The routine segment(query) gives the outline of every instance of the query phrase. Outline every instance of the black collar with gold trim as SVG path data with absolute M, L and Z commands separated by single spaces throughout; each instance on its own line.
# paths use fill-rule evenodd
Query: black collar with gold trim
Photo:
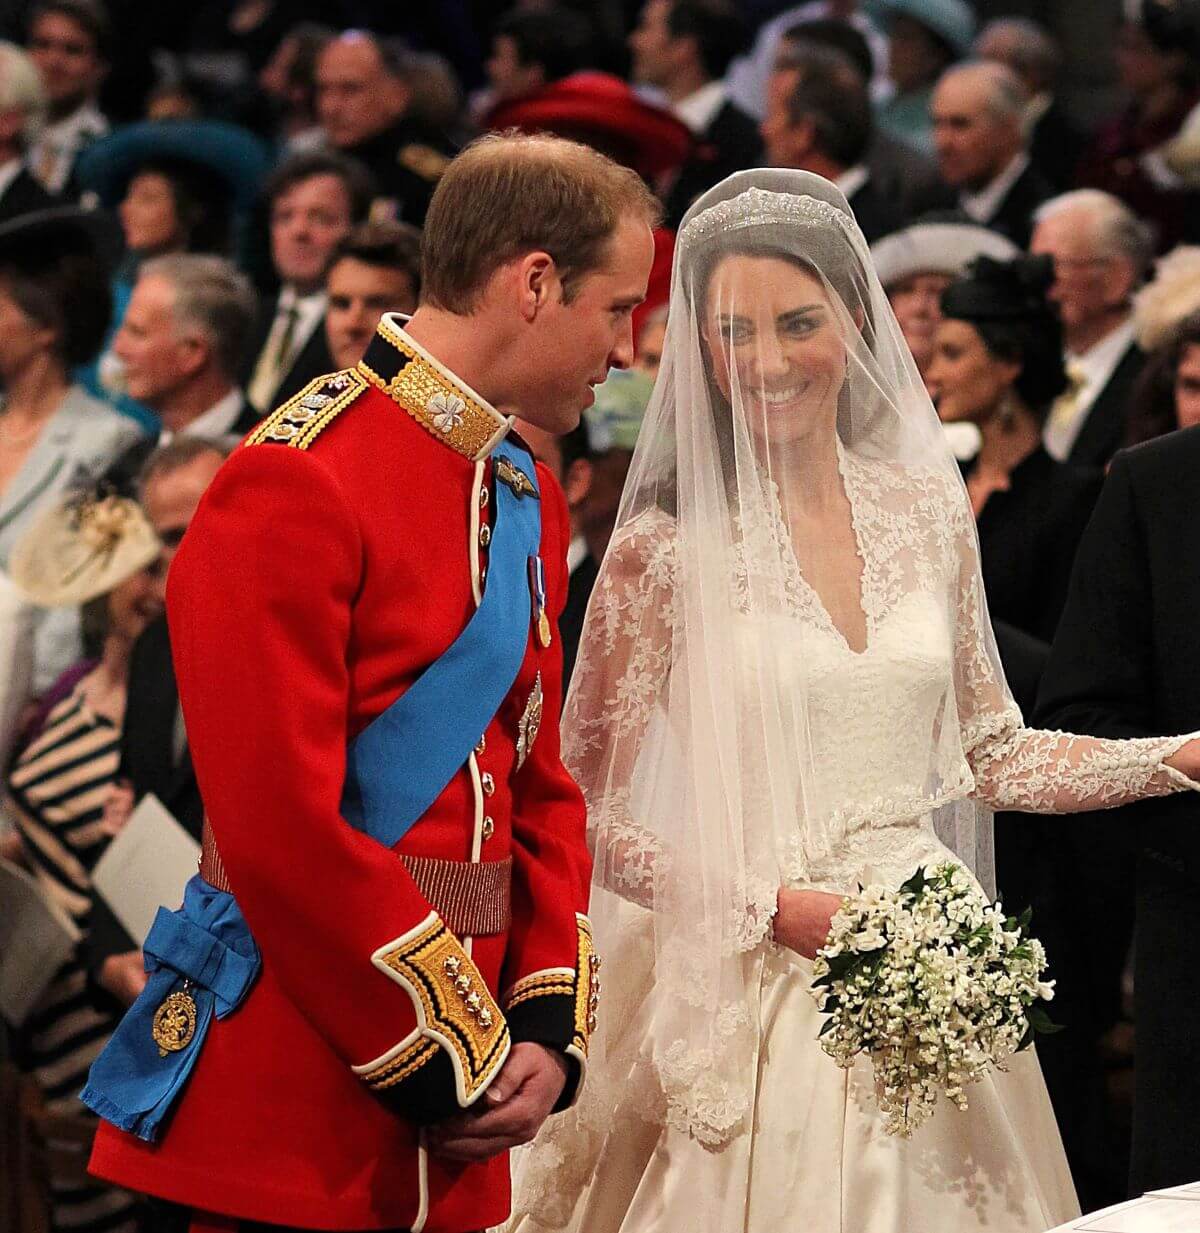
M 511 422 L 416 343 L 402 328 L 397 314 L 385 314 L 357 370 L 371 383 L 386 393 L 434 437 L 474 462 L 485 458 L 508 432 Z

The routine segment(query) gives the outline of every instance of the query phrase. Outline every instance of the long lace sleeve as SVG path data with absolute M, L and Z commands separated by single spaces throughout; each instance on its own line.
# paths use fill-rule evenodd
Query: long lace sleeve
M 657 836 L 634 818 L 631 806 L 638 757 L 647 729 L 669 685 L 675 620 L 676 545 L 672 520 L 662 512 L 650 511 L 629 525 L 611 545 L 590 602 L 574 678 L 563 716 L 563 757 L 583 792 L 588 808 L 588 830 L 599 884 L 647 908 L 652 906 L 654 877 L 662 874 L 666 855 Z
M 1158 738 L 1108 739 L 1026 728 L 997 667 L 998 661 L 986 615 L 973 532 L 968 525 L 959 537 L 961 556 L 955 653 L 956 690 L 964 751 L 975 780 L 974 797 L 994 808 L 1040 813 L 1068 813 L 1115 807 L 1146 798 L 1200 788 L 1187 777 L 1164 763 L 1197 734 Z

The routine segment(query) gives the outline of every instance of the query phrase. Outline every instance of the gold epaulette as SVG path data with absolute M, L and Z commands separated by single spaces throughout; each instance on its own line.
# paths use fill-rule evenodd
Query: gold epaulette
M 368 388 L 368 381 L 353 368 L 317 378 L 265 419 L 246 439 L 245 445 L 277 443 L 306 451 L 340 413 Z

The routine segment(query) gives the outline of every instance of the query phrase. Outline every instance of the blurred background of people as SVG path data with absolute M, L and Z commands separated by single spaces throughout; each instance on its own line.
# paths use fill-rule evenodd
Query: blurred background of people
M 73 370 L 95 357 L 107 330 L 111 304 L 104 250 L 111 250 L 111 224 L 76 209 L 58 209 L 29 215 L 0 226 L 0 480 L 0 565 L 6 566 L 15 543 L 42 511 L 71 489 L 92 484 L 141 434 L 136 424 L 94 399 L 72 378 Z M 79 656 L 80 622 L 78 610 L 57 608 L 39 615 L 35 637 L 34 689 L 43 691 Z
M 124 716 L 130 650 L 144 628 L 163 609 L 149 570 L 159 554 L 158 540 L 136 502 L 87 492 L 51 507 L 27 529 L 13 553 L 13 578 L 34 603 L 51 608 L 83 606 L 85 637 L 82 656 L 51 685 L 48 703 L 25 735 L 5 780 L 5 793 L 18 842 L 8 849 L 36 878 L 44 893 L 85 932 L 90 909 L 91 871 L 120 828 L 106 808 L 117 777 L 119 736 Z M 119 1004 L 95 1005 L 88 996 L 81 944 L 53 976 L 25 1023 L 18 1044 L 25 1066 L 40 1089 L 46 1112 L 94 1121 L 77 1099 L 90 1065 L 105 1044 L 121 1013 Z M 133 1230 L 136 1226 L 136 1196 L 82 1177 L 81 1160 L 64 1151 L 49 1178 L 54 1227 L 87 1230 Z

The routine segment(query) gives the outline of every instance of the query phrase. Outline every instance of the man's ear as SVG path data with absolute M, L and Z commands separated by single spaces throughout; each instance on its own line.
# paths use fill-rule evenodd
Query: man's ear
M 588 459 L 578 458 L 571 465 L 564 476 L 563 487 L 569 510 L 575 510 L 586 498 L 591 487 L 593 476 L 592 464 Z
M 528 322 L 532 322 L 548 305 L 561 298 L 561 283 L 554 259 L 545 251 L 536 251 L 526 255 L 520 262 L 517 272 L 517 287 L 521 315 Z

